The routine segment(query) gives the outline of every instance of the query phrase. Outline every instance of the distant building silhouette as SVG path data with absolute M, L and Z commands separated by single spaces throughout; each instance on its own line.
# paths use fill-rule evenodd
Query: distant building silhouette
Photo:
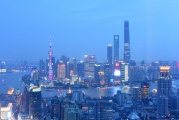
M 73 58 L 73 74 L 76 75 L 77 75 L 77 62 L 76 58 Z
M 98 84 L 100 84 L 100 77 L 99 72 L 100 72 L 102 67 L 102 63 L 97 63 L 93 66 L 95 66 L 95 82 Z
M 125 63 L 129 63 L 130 61 L 130 40 L 129 27 L 129 21 L 124 21 L 124 61 Z
M 119 35 L 114 35 L 114 61 L 119 61 Z
M 80 77 L 84 77 L 84 63 L 85 62 L 81 61 L 77 64 L 77 70 L 79 78 Z
M 134 60 L 131 60 L 129 64 L 129 74 L 128 72 L 129 76 L 129 82 L 134 82 L 139 80 L 138 72 L 139 68 Z
M 110 81 L 111 75 L 110 64 L 109 63 L 105 63 L 104 66 L 104 80 L 107 85 Z
M 107 63 L 109 63 L 111 71 L 112 69 L 112 45 L 110 44 L 108 44 L 107 49 Z
M 28 114 L 29 112 L 29 92 L 27 91 L 27 87 L 24 87 L 24 91 L 22 95 L 21 96 L 20 109 L 20 113 Z
M 45 62 L 44 61 L 40 59 L 39 62 L 39 73 L 40 77 L 45 77 L 46 75 L 45 66 Z
M 84 73 L 85 77 L 89 78 L 90 79 L 94 79 L 94 71 L 95 73 L 94 69 L 95 59 L 95 55 L 85 55 L 84 58 Z
M 60 79 L 64 79 L 66 76 L 66 67 L 62 60 L 60 60 L 60 61 L 57 68 L 57 78 Z

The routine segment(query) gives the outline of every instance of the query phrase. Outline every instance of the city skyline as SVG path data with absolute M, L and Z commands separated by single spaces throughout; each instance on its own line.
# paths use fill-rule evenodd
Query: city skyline
M 129 20 L 131 56 L 131 60 L 141 61 L 142 60 L 179 60 L 179 55 L 177 54 L 178 42 L 179 37 L 177 34 L 177 27 L 179 27 L 179 18 L 177 15 L 178 10 L 177 5 L 178 1 L 145 1 L 139 0 L 138 2 L 134 1 L 126 2 L 128 1 L 119 1 L 115 0 L 112 2 L 106 0 L 92 1 L 85 1 L 79 0 L 78 2 L 74 1 L 56 1 L 52 2 L 48 1 L 33 1 L 29 2 L 21 1 L 13 1 L 10 3 L 6 1 L 1 1 L 0 8 L 2 18 L 0 24 L 0 32 L 1 38 L 0 42 L 1 46 L 0 51 L 0 59 L 22 59 L 26 60 L 33 59 L 37 60 L 41 58 L 45 60 L 48 56 L 49 42 L 49 36 L 52 35 L 53 54 L 56 58 L 60 58 L 61 55 L 65 55 L 71 58 L 75 57 L 79 60 L 83 60 L 84 55 L 87 54 L 95 55 L 97 60 L 106 61 L 107 56 L 106 53 L 106 47 L 110 42 L 114 48 L 113 41 L 113 35 L 119 35 L 119 59 L 123 59 L 124 39 L 124 21 Z

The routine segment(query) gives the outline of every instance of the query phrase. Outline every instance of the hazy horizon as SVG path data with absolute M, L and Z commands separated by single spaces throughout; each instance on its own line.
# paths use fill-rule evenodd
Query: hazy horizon
M 36 0 L 26 1 L 18 0 L 9 2 L 4 0 L 0 2 L 0 13 L 1 17 L 0 28 L 0 46 L 0 59 L 18 59 L 31 60 L 46 59 L 48 55 L 50 35 L 52 36 L 52 44 L 53 54 L 58 60 L 62 54 L 71 58 L 75 57 L 79 60 L 83 60 L 84 54 L 96 55 L 96 60 L 106 61 L 107 56 L 107 46 L 110 42 L 113 46 L 113 36 L 117 34 L 120 36 L 120 59 L 123 59 L 124 29 L 124 21 L 129 20 L 130 37 L 131 51 L 131 59 L 138 61 L 145 60 L 149 61 L 156 60 L 179 60 L 179 54 L 177 54 L 179 39 L 178 31 L 179 25 L 178 7 L 179 1 L 175 0 L 171 1 L 140 0 L 136 1 L 129 0 L 125 1 L 119 0 L 115 0 L 111 1 L 107 0 L 100 0 L 96 1 L 92 0 L 79 0 L 75 1 L 71 0 L 67 1 L 57 0 L 52 1 L 44 0 L 34 1 Z

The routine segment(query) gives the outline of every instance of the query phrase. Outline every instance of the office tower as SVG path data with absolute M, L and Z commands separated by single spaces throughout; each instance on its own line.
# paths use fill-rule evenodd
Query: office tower
M 70 78 L 71 65 L 70 61 L 67 61 L 67 68 L 66 73 L 67 71 L 66 75 L 68 76 L 66 76 L 69 80 Z
M 66 76 L 66 67 L 62 60 L 61 59 L 58 65 L 57 76 L 58 79 L 64 79 Z
M 98 73 L 100 81 L 99 81 L 101 85 L 104 85 L 105 84 L 104 77 L 104 72 L 103 71 L 99 71 Z
M 13 103 L 8 102 L 7 104 L 0 104 L 0 120 L 9 120 L 13 119 L 14 115 L 13 117 Z
M 84 63 L 85 62 L 81 61 L 77 64 L 77 72 L 79 77 L 84 77 Z
M 84 76 L 87 77 L 89 76 L 89 55 L 84 55 Z
M 41 88 L 39 88 L 35 86 L 31 86 L 29 94 L 30 94 L 29 97 L 29 117 L 32 119 L 41 119 L 41 116 L 42 112 L 41 114 L 42 108 L 41 107 L 42 101 Z
M 158 80 L 158 104 L 157 109 L 158 117 L 161 119 L 163 119 L 167 117 L 169 113 L 169 109 L 168 111 L 169 105 L 169 99 L 171 95 L 172 97 L 172 81 L 171 77 L 169 73 L 170 69 L 170 66 L 160 66 L 160 78 Z
M 71 75 L 70 82 L 71 85 L 75 85 L 73 84 L 77 83 L 78 79 L 78 76 L 76 75 Z
M 173 61 L 171 65 L 170 72 L 171 74 L 173 79 L 178 79 L 179 77 L 179 62 L 177 61 Z
M 84 97 L 84 93 L 82 91 L 78 91 L 76 90 L 72 92 L 72 100 L 75 100 L 77 102 L 83 101 Z
M 145 82 L 141 83 L 141 98 L 143 102 L 143 103 L 147 104 L 148 103 L 149 91 L 149 83 Z
M 147 72 L 148 70 L 148 66 L 146 65 L 144 61 L 141 61 L 141 66 L 139 67 L 139 71 L 138 76 L 140 81 L 144 81 L 148 79 L 147 74 L 148 76 Z
M 120 90 L 117 90 L 117 93 L 114 97 L 116 102 L 119 106 L 123 107 L 125 103 L 125 98 L 126 94 L 121 92 Z
M 113 120 L 114 118 L 113 110 L 112 105 L 113 103 L 106 100 L 95 99 L 91 99 L 93 100 L 90 100 L 86 102 L 88 107 L 88 120 Z
M 95 76 L 94 76 L 96 83 L 100 84 L 98 83 L 100 83 L 100 79 L 99 72 L 101 71 L 102 63 L 96 63 L 95 65 L 94 63 L 95 71 Z
M 177 95 L 178 96 L 174 96 L 170 97 L 171 101 L 170 99 L 171 103 L 171 110 L 175 110 L 179 112 L 179 96 Z
M 130 40 L 129 27 L 129 21 L 124 21 L 124 61 L 125 63 L 129 63 L 130 61 Z
M 129 82 L 132 82 L 130 83 L 137 81 L 139 81 L 138 74 L 139 69 L 138 66 L 137 66 L 135 61 L 133 60 L 131 60 L 129 64 Z
M 114 35 L 114 61 L 119 61 L 119 35 Z
M 156 62 L 152 62 L 151 65 L 150 67 L 149 65 L 148 72 L 148 79 L 153 81 L 158 80 L 159 72 L 160 72 L 159 67 L 159 65 L 157 61 Z
M 23 113 L 28 114 L 29 112 L 29 92 L 27 91 L 27 87 L 24 87 L 24 91 L 22 95 L 21 94 L 20 108 L 20 113 Z
M 121 76 L 120 67 L 120 62 L 116 61 L 115 63 L 114 61 L 114 83 L 116 84 L 120 84 L 120 74 Z
M 94 69 L 95 59 L 95 55 L 90 55 L 89 62 L 89 70 L 90 78 L 93 79 L 94 79 Z
M 73 74 L 76 75 L 77 75 L 77 65 L 76 58 L 73 58 Z
M 54 97 L 53 99 L 52 97 L 51 104 L 51 119 L 59 119 L 60 117 L 60 102 L 58 98 L 59 97 Z
M 88 78 L 93 80 L 94 78 L 94 68 L 95 60 L 95 56 L 93 55 L 85 55 L 84 60 L 84 65 L 85 77 L 89 77 Z
M 169 116 L 169 112 L 168 108 L 169 100 L 167 97 L 162 95 L 163 96 L 159 96 L 158 98 L 157 111 L 157 115 L 159 120 L 162 120 L 168 117 Z
M 106 100 L 97 100 L 97 108 L 96 106 L 97 112 L 97 119 L 95 120 L 114 120 L 114 112 L 112 111 L 114 111 L 112 107 L 113 103 Z
M 70 78 L 70 74 L 69 65 L 69 58 L 67 56 L 63 55 L 62 55 L 60 59 L 61 60 L 62 60 L 65 65 L 66 71 L 66 75 L 64 75 L 68 78 Z
M 140 88 L 138 87 L 133 87 L 132 90 L 132 94 L 131 92 L 132 97 L 132 101 L 135 102 L 140 101 L 141 91 L 140 93 Z
M 111 75 L 110 64 L 109 63 L 105 63 L 104 66 L 104 80 L 107 85 L 110 81 Z
M 171 101 L 170 104 L 171 104 L 169 110 L 170 108 L 170 114 L 171 118 L 179 119 L 179 96 L 177 95 L 178 96 L 174 96 L 170 97 L 169 101 Z
M 166 96 L 168 99 L 172 94 L 172 81 L 171 77 L 169 73 L 170 69 L 170 66 L 160 66 L 160 78 L 158 80 L 158 96 Z
M 54 80 L 57 76 L 57 68 L 58 64 L 56 64 L 55 57 L 53 55 L 52 60 L 52 66 L 53 74 Z
M 91 120 L 98 120 L 96 119 L 97 115 L 97 111 L 96 104 L 96 100 L 89 100 L 91 101 L 87 101 L 87 104 L 88 108 L 87 106 L 88 112 L 87 111 L 88 114 L 88 119 Z
M 44 77 L 46 75 L 45 68 L 45 62 L 44 61 L 40 59 L 39 62 L 39 73 L 40 77 Z
M 67 108 L 67 119 L 65 120 L 79 120 L 79 108 L 78 108 L 71 107 Z
M 48 68 L 49 66 L 48 71 L 48 78 L 49 80 L 53 80 L 53 71 L 52 64 L 53 66 L 52 60 L 52 56 L 53 54 L 52 49 L 51 36 L 50 37 L 50 49 L 48 53 L 49 57 Z
M 110 44 L 108 44 L 107 49 L 107 63 L 109 63 L 111 71 L 112 69 L 112 45 Z
M 86 103 L 82 103 L 80 113 L 80 120 L 89 120 L 88 117 L 88 104 Z
M 73 104 L 63 100 L 63 102 L 61 104 L 61 120 L 79 120 L 79 109 L 77 105 L 75 104 Z
M 129 70 L 128 71 L 129 67 L 128 63 L 124 63 L 123 61 L 121 62 L 120 63 L 121 67 L 120 65 L 121 77 L 120 75 L 121 80 L 123 83 L 127 83 L 129 79 L 129 72 L 128 74 Z
M 31 80 L 35 83 L 37 83 L 39 79 L 39 73 L 36 67 L 32 67 L 31 70 Z

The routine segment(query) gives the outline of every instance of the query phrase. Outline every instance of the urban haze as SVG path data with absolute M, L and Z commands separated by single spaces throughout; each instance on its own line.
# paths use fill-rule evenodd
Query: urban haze
M 45 0 L 33 1 L 24 1 L 20 0 L 14 1 L 9 1 L 1 0 L 0 3 L 0 63 L 0 120 L 179 120 L 179 62 L 178 47 L 179 9 L 178 5 L 179 1 L 175 0 L 170 1 L 142 0 L 135 1 L 131 0 L 70 0 L 66 1 L 58 0 L 51 1 Z

